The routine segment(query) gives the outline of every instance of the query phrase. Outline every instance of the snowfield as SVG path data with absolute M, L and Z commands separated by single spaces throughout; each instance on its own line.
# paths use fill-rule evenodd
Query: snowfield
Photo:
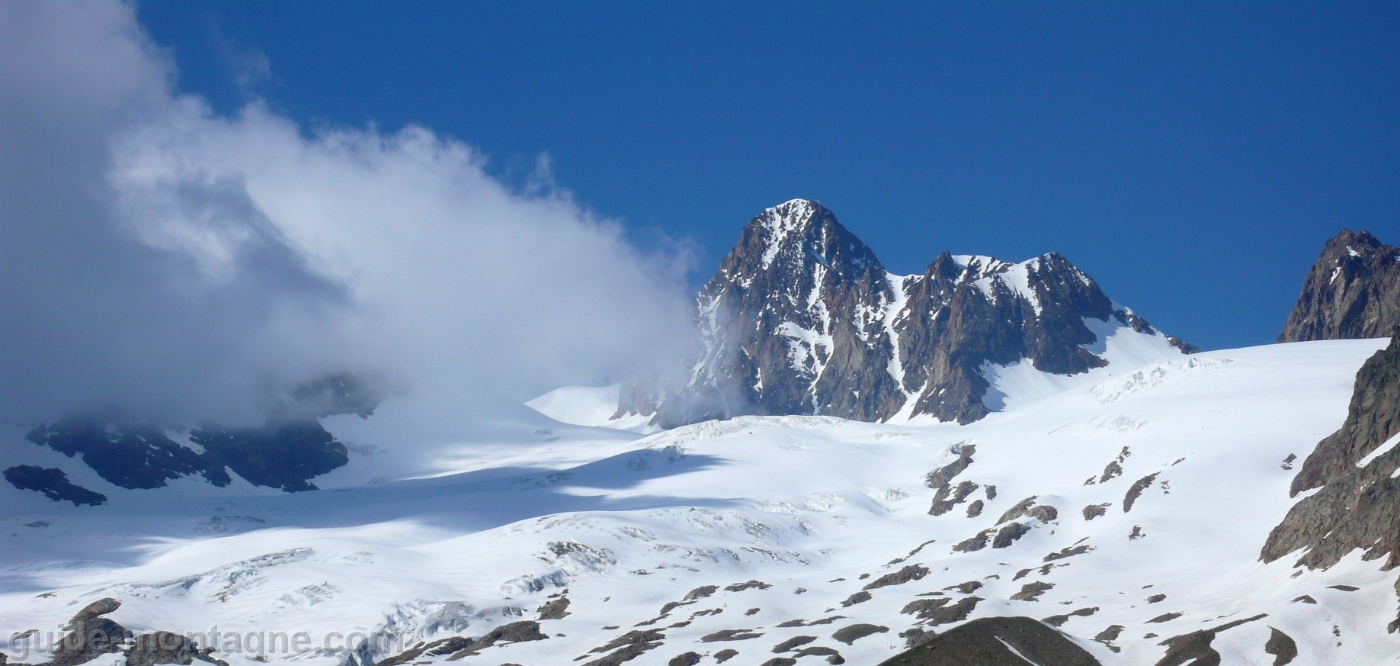
M 499 644 L 460 659 L 463 664 L 584 664 L 624 649 L 593 651 L 632 631 L 659 630 L 630 665 L 659 665 L 692 650 L 711 665 L 722 650 L 738 651 L 728 664 L 760 664 L 776 657 L 774 647 L 797 636 L 816 637 L 799 648 L 832 647 L 850 664 L 876 664 L 905 649 L 907 629 L 945 631 L 964 619 L 992 616 L 1046 618 L 1105 664 L 1156 664 L 1171 637 L 1260 616 L 1218 633 L 1211 645 L 1227 664 L 1272 664 L 1264 646 L 1276 628 L 1297 642 L 1297 664 L 1374 664 L 1395 662 L 1400 640 L 1385 630 L 1398 611 L 1394 575 L 1355 554 L 1328 571 L 1293 568 L 1294 556 L 1264 566 L 1257 560 L 1265 538 L 1290 508 L 1291 468 L 1344 421 L 1356 370 L 1385 340 L 1307 342 L 1182 355 L 1164 344 L 1131 342 L 1104 331 L 1109 366 L 1072 377 L 1045 376 L 1027 365 L 984 370 L 993 383 L 987 404 L 1003 410 L 966 426 L 926 419 L 876 425 L 825 417 L 742 417 L 650 434 L 562 423 L 522 407 L 465 441 L 419 431 L 388 402 L 370 420 L 337 416 L 322 423 L 352 449 L 349 465 L 314 480 L 320 491 L 289 494 L 236 481 L 225 489 L 189 477 L 158 490 L 125 490 L 106 483 L 79 461 L 23 440 L 28 425 L 0 427 L 0 464 L 62 467 L 72 482 L 110 497 L 106 506 L 76 507 L 0 483 L 0 633 L 12 661 L 45 661 L 22 647 L 49 641 L 78 609 L 104 596 L 123 602 L 110 617 L 135 632 L 165 630 L 207 637 L 217 627 L 216 656 L 236 666 L 258 662 L 342 664 L 344 639 L 354 634 L 398 640 L 402 647 L 455 635 L 477 637 L 511 622 L 535 620 L 545 603 L 568 598 L 567 616 L 538 621 L 547 639 Z M 606 423 L 609 389 L 558 391 L 534 402 L 542 412 L 591 424 Z M 970 459 L 941 492 L 929 486 L 929 472 Z M 278 633 L 307 635 L 304 652 L 267 644 Z M 828 663 L 816 654 L 797 663 Z

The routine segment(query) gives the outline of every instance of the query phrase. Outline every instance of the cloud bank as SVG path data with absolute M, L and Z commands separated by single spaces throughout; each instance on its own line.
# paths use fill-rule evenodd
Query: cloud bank
M 0 3 L 0 419 L 30 423 L 93 408 L 115 408 L 146 418 L 254 423 L 295 384 L 345 370 L 381 382 L 383 389 L 428 411 L 466 413 L 490 396 L 520 399 L 559 384 L 608 380 L 644 370 L 671 354 L 689 324 L 685 252 L 645 255 L 628 243 L 618 223 L 597 217 L 554 188 L 518 192 L 485 171 L 485 158 L 467 145 L 416 126 L 385 134 L 372 129 L 333 129 L 312 133 L 254 101 L 233 118 L 216 116 L 202 100 L 174 88 L 174 62 L 143 33 L 130 6 L 113 2 L 59 3 Z

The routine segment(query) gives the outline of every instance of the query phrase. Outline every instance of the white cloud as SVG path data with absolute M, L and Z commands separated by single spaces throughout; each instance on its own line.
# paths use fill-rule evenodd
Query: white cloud
M 685 335 L 684 252 L 646 257 L 629 244 L 617 223 L 596 217 L 553 186 L 546 165 L 524 193 L 510 189 L 484 171 L 484 157 L 469 146 L 415 126 L 384 135 L 372 129 L 333 129 L 309 136 L 297 124 L 254 102 L 232 118 L 216 117 L 201 100 L 173 91 L 171 63 L 143 34 L 126 4 L 8 3 L 0 7 L 0 218 L 0 322 L 5 330 L 0 357 L 0 417 L 35 420 L 97 405 L 114 405 L 165 417 L 255 420 L 273 392 L 321 373 L 349 370 L 383 377 L 411 401 L 463 409 L 489 394 L 520 398 L 556 384 L 617 377 L 663 357 Z

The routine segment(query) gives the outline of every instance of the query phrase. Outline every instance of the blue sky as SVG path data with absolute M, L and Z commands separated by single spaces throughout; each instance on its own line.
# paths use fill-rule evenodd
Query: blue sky
M 1110 295 L 1162 328 L 1207 349 L 1273 342 L 1323 241 L 1343 227 L 1370 229 L 1384 241 L 1400 244 L 1400 7 L 1394 3 L 793 3 L 487 3 L 205 2 L 150 0 L 138 4 L 140 22 L 174 58 L 182 91 L 203 95 L 223 114 L 257 98 L 307 128 L 374 125 L 390 132 L 412 122 L 472 144 L 490 156 L 492 173 L 524 187 L 538 155 L 548 153 L 556 181 L 597 213 L 622 219 L 643 246 L 668 236 L 693 241 L 700 252 L 694 280 L 702 281 L 737 238 L 741 225 L 764 207 L 798 196 L 823 201 L 896 272 L 920 272 L 942 249 L 1020 260 L 1048 251 L 1060 251 L 1096 278 Z

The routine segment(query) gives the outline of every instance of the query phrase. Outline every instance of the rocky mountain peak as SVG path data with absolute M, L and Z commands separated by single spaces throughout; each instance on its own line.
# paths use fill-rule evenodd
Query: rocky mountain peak
M 837 272 L 842 278 L 853 279 L 867 271 L 884 272 L 873 251 L 837 222 L 833 213 L 816 201 L 795 199 L 765 210 L 746 225 L 737 244 L 722 262 L 717 277 L 726 276 L 740 280 L 752 280 L 764 276 L 791 278 L 819 272 L 817 268 Z
M 765 210 L 745 225 L 738 242 L 696 297 L 700 350 L 679 381 L 633 384 L 622 391 L 619 414 L 654 415 L 654 422 L 665 427 L 741 414 L 814 414 L 873 421 L 927 414 L 945 421 L 971 422 L 988 414 L 986 365 L 1012 365 L 1026 358 L 1040 371 L 1072 375 L 1107 363 L 1087 347 L 1101 340 L 1086 321 L 1131 328 L 1138 334 L 1160 337 L 1163 346 L 1181 343 L 1161 335 L 1126 308 L 1117 308 L 1090 277 L 1059 254 L 1050 253 L 1016 264 L 988 256 L 940 254 L 921 275 L 889 274 L 872 250 L 836 221 L 835 214 L 815 201 L 797 199 Z
M 1277 341 L 1285 342 L 1333 339 L 1350 339 L 1388 337 L 1396 323 L 1400 323 L 1400 249 L 1382 243 L 1367 231 L 1353 232 L 1346 228 L 1326 243 L 1320 257 L 1306 277 L 1299 297 Z

